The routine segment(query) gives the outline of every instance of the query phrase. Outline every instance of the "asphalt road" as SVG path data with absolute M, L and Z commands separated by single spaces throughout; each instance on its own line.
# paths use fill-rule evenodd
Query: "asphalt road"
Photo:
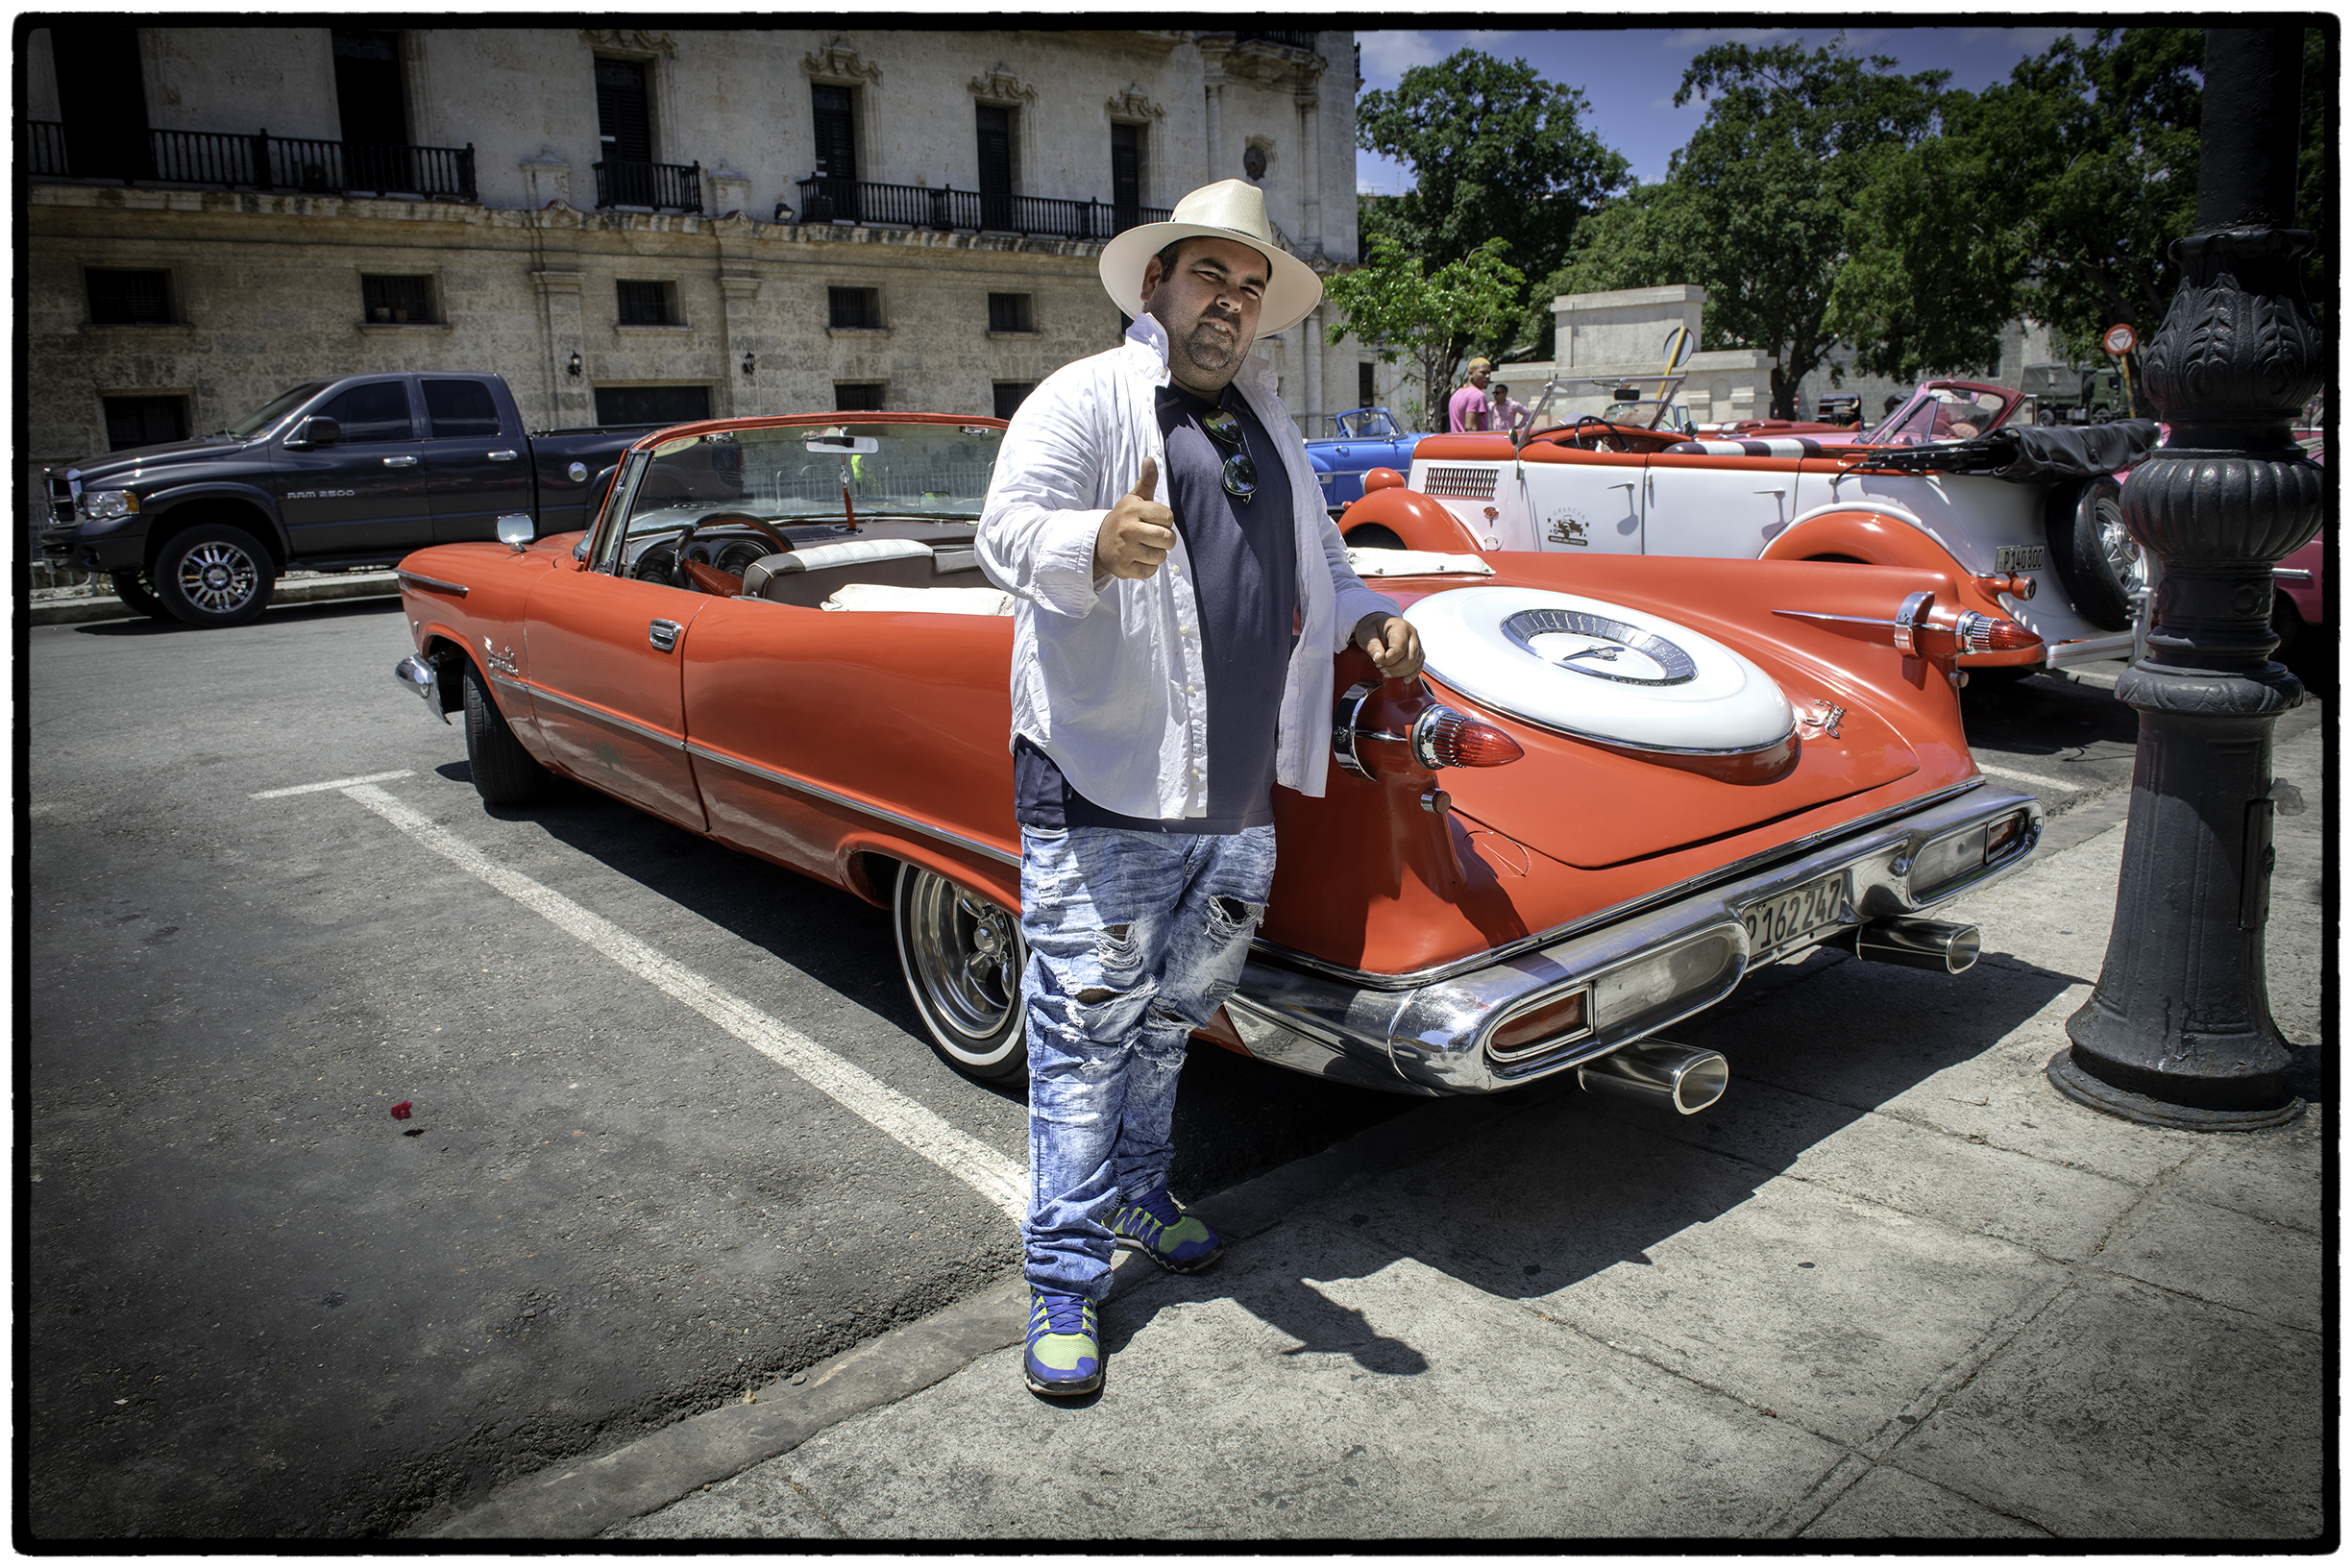
M 252 799 L 257 792 L 406 770 L 374 787 L 431 823 L 877 1079 L 1018 1169 L 1026 1164 L 1023 1106 L 952 1075 L 921 1043 L 882 910 L 584 793 L 529 812 L 485 811 L 467 779 L 461 729 L 436 723 L 389 674 L 407 643 L 393 600 L 275 610 L 251 627 L 207 633 L 128 620 L 30 631 L 29 1323 L 26 1530 L 32 1537 L 378 1536 L 478 1501 L 499 1481 L 615 1446 L 975 1292 L 1017 1266 L 1016 1229 L 993 1203 L 697 1013 L 339 790 Z M 1204 1047 L 1188 1068 L 1178 1109 L 1178 1194 L 1203 1194 L 1328 1145 L 1413 1103 L 1280 1073 Z
M 617 1446 L 985 1288 L 1017 1265 L 1015 1228 L 983 1192 L 882 1133 L 692 1007 L 614 960 L 629 943 L 859 1068 L 1002 1164 L 1026 1163 L 1022 1105 L 950 1074 L 921 1044 L 882 911 L 584 792 L 530 811 L 486 811 L 467 781 L 461 730 L 435 723 L 389 675 L 407 643 L 393 600 L 279 609 L 250 627 L 205 633 L 136 620 L 37 628 L 28 633 L 30 1103 L 25 1456 L 30 1482 L 18 1529 L 35 1542 L 104 1537 L 380 1537 L 474 1505 L 501 1481 Z M 1414 1102 L 1323 1085 L 1200 1048 L 1188 1068 L 1178 1113 L 1178 1194 L 1201 1195 L 1326 1146 Z M 2035 785 L 2056 812 L 2114 796 L 2128 783 L 2135 717 L 2099 687 L 2042 677 L 1963 696 L 1980 762 Z M 607 922 L 598 946 L 483 879 L 483 865 Z M 372 787 L 255 795 L 381 774 Z

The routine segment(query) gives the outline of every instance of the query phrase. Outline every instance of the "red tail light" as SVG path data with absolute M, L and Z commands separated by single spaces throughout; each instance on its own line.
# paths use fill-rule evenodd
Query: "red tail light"
M 1415 756 L 1427 768 L 1468 767 L 1481 768 L 1501 766 L 1523 758 L 1523 747 L 1506 731 L 1441 704 L 1427 709 L 1414 721 L 1411 735 Z
M 1966 653 L 2019 650 L 2039 646 L 2042 639 L 2027 627 L 2011 619 L 1991 617 L 1970 610 L 1959 617 L 1955 630 L 1960 651 Z

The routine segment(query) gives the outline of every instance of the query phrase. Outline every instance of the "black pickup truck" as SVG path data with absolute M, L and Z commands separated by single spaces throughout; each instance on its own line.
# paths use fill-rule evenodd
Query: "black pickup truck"
M 539 535 L 584 527 L 622 451 L 653 426 L 598 427 L 526 433 L 510 389 L 497 374 L 398 373 L 361 375 L 294 386 L 223 432 L 190 441 L 121 450 L 67 467 L 44 470 L 49 514 L 37 536 L 43 556 L 110 575 L 116 594 L 137 612 L 207 627 L 242 625 L 265 609 L 280 573 L 296 568 L 332 571 L 395 564 L 411 551 L 431 544 L 496 537 L 496 518 L 529 514 Z

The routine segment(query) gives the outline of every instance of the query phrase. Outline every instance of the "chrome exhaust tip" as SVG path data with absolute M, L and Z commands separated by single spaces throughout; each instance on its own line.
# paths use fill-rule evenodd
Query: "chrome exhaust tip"
M 1728 1064 L 1720 1053 L 1654 1039 L 1631 1044 L 1577 1068 L 1578 1086 L 1587 1091 L 1622 1095 L 1654 1104 L 1666 1102 L 1678 1114 L 1688 1115 L 1708 1108 L 1722 1097 L 1727 1086 Z
M 1957 975 L 1973 967 L 1982 947 L 1979 929 L 1973 925 L 1920 919 L 1891 919 L 1856 928 L 1850 938 L 1851 950 L 1861 959 Z

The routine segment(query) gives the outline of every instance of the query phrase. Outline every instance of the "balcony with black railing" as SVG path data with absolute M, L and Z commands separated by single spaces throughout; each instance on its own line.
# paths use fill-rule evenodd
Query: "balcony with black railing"
M 1234 34 L 1235 43 L 1266 42 L 1312 53 L 1316 47 L 1317 35 L 1311 31 L 1286 31 L 1240 30 Z
M 192 185 L 307 194 L 364 195 L 406 199 L 477 201 L 478 193 L 474 149 L 363 143 L 275 136 L 265 130 L 251 134 L 150 130 L 143 146 L 135 138 L 112 137 L 97 148 L 76 152 L 61 123 L 29 122 L 33 176 L 38 178 Z
M 1132 227 L 1167 220 L 1170 209 L 1081 201 L 812 177 L 798 183 L 801 223 L 876 225 L 960 232 L 996 232 L 1035 236 L 1104 241 Z
M 698 162 L 683 165 L 606 159 L 591 165 L 596 180 L 596 205 L 599 209 L 630 208 L 698 213 L 704 210 Z

